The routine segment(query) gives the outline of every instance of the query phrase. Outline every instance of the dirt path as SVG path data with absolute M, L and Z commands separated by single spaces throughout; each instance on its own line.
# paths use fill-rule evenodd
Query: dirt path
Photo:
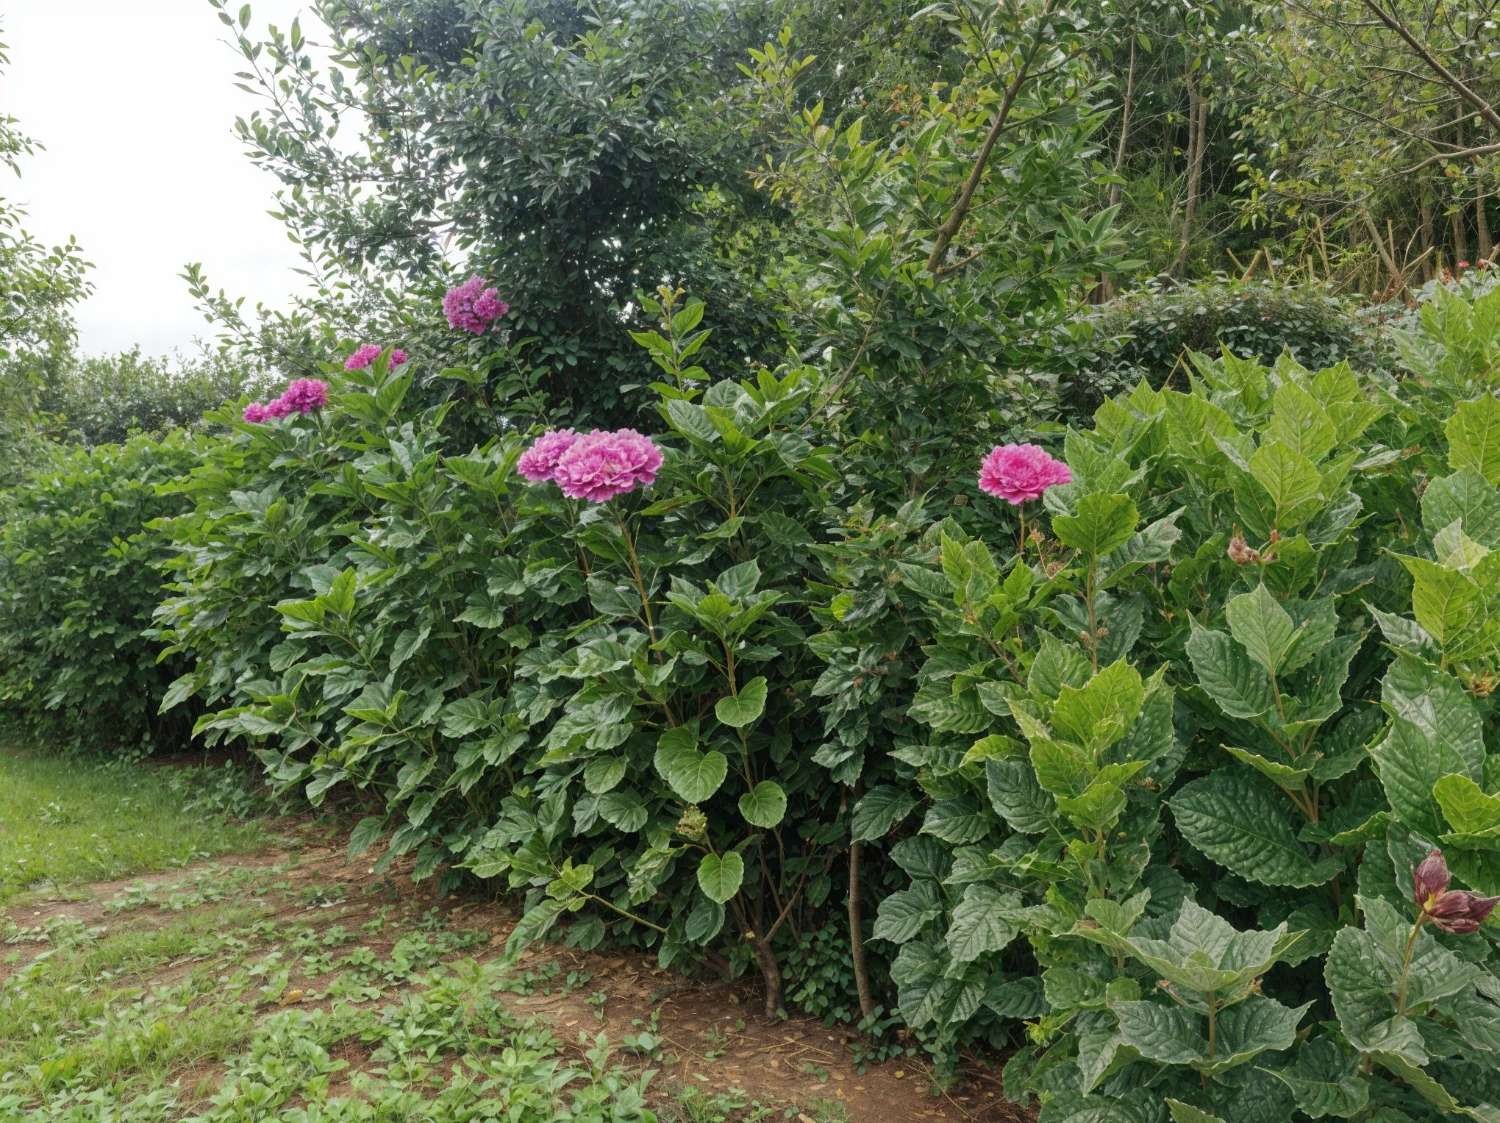
M 660 969 L 651 957 L 627 952 L 584 952 L 548 944 L 534 949 L 513 969 L 514 991 L 505 1000 L 517 1015 L 541 1018 L 564 1043 L 604 1034 L 614 1043 L 634 1042 L 644 1065 L 660 1071 L 659 1081 L 712 1093 L 741 1088 L 749 1100 L 787 1105 L 839 1104 L 850 1123 L 907 1123 L 918 1120 L 1024 1123 L 1033 1117 L 998 1096 L 996 1068 L 949 1093 L 934 1093 L 926 1065 L 912 1057 L 857 1071 L 848 1045 L 853 1035 L 800 1017 L 771 1023 L 759 1015 L 759 999 L 748 984 L 699 984 Z M 77 886 L 0 909 L 0 931 L 10 922 L 15 952 L 0 946 L 0 980 L 19 969 L 45 945 L 29 945 L 25 935 L 61 925 L 109 930 L 123 924 L 141 928 L 180 914 L 204 895 L 258 900 L 269 923 L 359 928 L 380 915 L 390 922 L 359 941 L 375 956 L 389 956 L 404 934 L 419 927 L 464 931 L 470 943 L 461 956 L 484 961 L 499 958 L 516 917 L 502 905 L 457 897 L 438 899 L 430 883 L 412 884 L 399 868 L 377 877 L 369 861 L 348 859 L 342 840 L 301 826 L 295 847 L 217 859 L 150 876 Z M 320 978 L 295 976 L 289 980 L 280 1004 L 320 1002 Z M 356 1046 L 344 1058 L 356 1070 L 363 1061 Z M 789 1117 L 812 1123 L 808 1114 Z

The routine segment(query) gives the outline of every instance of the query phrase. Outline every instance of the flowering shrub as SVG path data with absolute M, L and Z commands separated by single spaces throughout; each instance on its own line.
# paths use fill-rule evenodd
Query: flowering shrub
M 250 741 L 273 780 L 317 802 L 346 789 L 375 797 L 353 844 L 414 856 L 417 876 L 492 878 L 524 904 L 513 948 L 552 932 L 584 948 L 610 939 L 652 947 L 668 966 L 703 958 L 762 978 L 769 1013 L 807 988 L 806 932 L 841 932 L 865 1025 L 887 1008 L 940 1059 L 974 1043 L 1013 1047 L 1004 1085 L 1053 1120 L 1493 1119 L 1500 1100 L 1500 982 L 1491 910 L 1500 891 L 1500 774 L 1484 738 L 1500 673 L 1500 406 L 1492 392 L 1499 297 L 1440 296 L 1401 351 L 1420 378 L 1398 383 L 1350 369 L 1201 357 L 1183 388 L 1135 386 L 1059 441 L 1058 456 L 1010 443 L 926 481 L 957 503 L 881 490 L 892 466 L 826 418 L 826 382 L 802 365 L 716 382 L 699 365 L 702 307 L 649 301 L 662 330 L 637 335 L 660 369 L 652 433 L 512 430 L 459 444 L 499 414 L 463 369 L 443 372 L 460 391 L 435 405 L 413 403 L 414 372 L 383 359 L 342 371 L 316 425 L 235 425 L 161 499 L 192 505 L 153 524 L 172 546 L 158 636 L 184 673 L 165 691 L 166 712 L 197 698 L 204 737 Z

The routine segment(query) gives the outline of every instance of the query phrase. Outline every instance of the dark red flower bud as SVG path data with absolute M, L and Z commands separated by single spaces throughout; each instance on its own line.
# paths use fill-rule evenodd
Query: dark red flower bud
M 1450 874 L 1441 850 L 1434 849 L 1427 856 L 1413 871 L 1413 900 L 1424 912 L 1429 911 L 1429 905 L 1446 891 L 1450 883 Z
M 1467 891 L 1450 891 L 1441 895 L 1427 912 L 1428 916 L 1437 927 L 1452 934 L 1467 934 L 1476 931 L 1500 901 L 1500 897 L 1485 898 Z

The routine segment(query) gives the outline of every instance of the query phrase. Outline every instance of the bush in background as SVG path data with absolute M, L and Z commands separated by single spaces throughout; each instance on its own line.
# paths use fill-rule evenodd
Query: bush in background
M 190 715 L 159 716 L 160 698 L 178 670 L 157 663 L 157 645 L 144 633 L 161 593 L 161 578 L 154 566 L 165 545 L 147 526 L 153 519 L 182 509 L 182 499 L 159 493 L 158 486 L 178 478 L 197 462 L 197 448 L 189 438 L 177 435 L 160 440 L 144 437 L 91 450 L 60 450 L 42 472 L 0 494 L 0 703 L 8 717 L 39 736 L 81 748 L 116 750 L 186 746 Z
M 1085 318 L 1093 330 L 1094 360 L 1060 382 L 1064 408 L 1076 414 L 1092 412 L 1102 401 L 1144 379 L 1159 387 L 1177 371 L 1191 352 L 1216 355 L 1224 351 L 1270 364 L 1284 352 L 1313 370 L 1346 360 L 1360 370 L 1381 371 L 1394 357 L 1379 325 L 1349 302 L 1316 287 L 1218 281 L 1152 286 L 1116 299 Z

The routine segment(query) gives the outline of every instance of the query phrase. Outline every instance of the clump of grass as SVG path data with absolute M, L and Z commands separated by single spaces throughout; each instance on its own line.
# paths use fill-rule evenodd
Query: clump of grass
M 123 877 L 138 872 L 177 866 L 195 859 L 252 848 L 267 841 L 266 830 L 260 823 L 233 819 L 192 806 L 191 785 L 135 763 L 90 761 L 73 756 L 50 755 L 0 747 L 0 841 L 0 904 L 13 900 L 30 888 Z

